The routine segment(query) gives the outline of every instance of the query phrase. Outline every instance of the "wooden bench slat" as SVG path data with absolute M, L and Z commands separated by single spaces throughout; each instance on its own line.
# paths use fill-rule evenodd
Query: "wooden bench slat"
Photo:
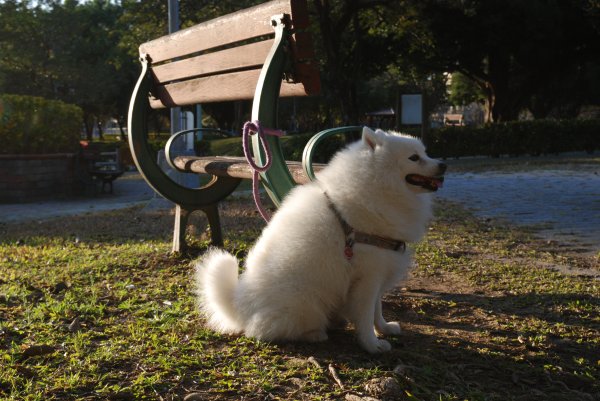
M 275 0 L 254 7 L 221 17 L 140 45 L 140 52 L 147 55 L 150 61 L 150 71 L 155 84 L 150 101 L 151 108 L 175 107 L 203 103 L 238 100 L 248 100 L 253 98 L 261 69 L 274 43 L 274 31 L 270 21 L 272 16 L 285 13 L 291 16 L 291 28 L 294 32 L 289 42 L 291 67 L 289 72 L 293 72 L 293 82 L 283 81 L 280 97 L 317 95 L 320 90 L 319 69 L 314 63 L 314 51 L 309 33 L 295 30 L 308 27 L 308 13 L 305 0 Z
M 293 22 L 293 29 L 305 28 L 308 24 L 307 11 L 302 1 L 275 0 L 260 5 L 211 20 L 143 44 L 139 48 L 141 54 L 149 54 L 153 63 L 159 62 L 195 53 L 264 35 L 272 34 L 273 30 L 270 24 L 270 18 L 276 14 L 290 14 Z
M 186 156 L 179 156 L 174 159 L 174 164 L 179 168 L 185 171 L 196 173 L 205 173 L 218 176 L 223 176 L 246 179 L 252 179 L 253 171 L 251 167 L 243 157 L 234 157 L 220 156 L 208 157 Z M 311 181 L 305 174 L 301 162 L 287 161 L 287 165 L 293 178 L 297 184 L 305 184 Z M 325 166 L 322 164 L 314 164 L 315 173 L 319 171 Z
M 211 53 L 173 62 L 166 64 L 155 66 L 152 69 L 156 82 L 162 83 L 206 75 L 217 75 L 223 72 L 228 71 L 255 68 L 261 68 L 273 44 L 273 40 L 268 40 L 223 50 L 219 52 Z
M 159 86 L 155 90 L 155 97 L 150 97 L 150 106 L 154 108 L 173 107 L 201 103 L 250 99 L 254 97 L 256 86 L 260 73 L 260 69 L 213 76 L 202 77 L 186 81 Z M 280 96 L 284 97 L 295 96 L 306 96 L 312 94 L 313 88 L 307 87 L 302 83 L 291 83 L 283 81 L 281 87 Z

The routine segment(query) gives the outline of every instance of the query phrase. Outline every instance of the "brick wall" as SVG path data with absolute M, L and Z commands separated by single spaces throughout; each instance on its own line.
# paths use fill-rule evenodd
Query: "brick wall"
M 0 203 L 22 203 L 57 198 L 64 198 L 72 195 L 75 182 L 74 178 L 75 154 L 49 154 L 47 155 L 0 155 Z

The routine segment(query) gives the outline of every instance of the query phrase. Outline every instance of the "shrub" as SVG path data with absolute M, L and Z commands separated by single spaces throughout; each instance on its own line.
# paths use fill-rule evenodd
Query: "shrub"
M 580 151 L 592 152 L 600 148 L 600 119 L 591 120 L 550 120 L 516 121 L 498 124 L 491 124 L 480 127 L 474 127 L 466 126 L 462 127 L 452 126 L 435 129 L 431 131 L 428 140 L 428 151 L 434 157 L 454 158 L 480 155 L 497 157 L 501 155 L 530 155 L 555 154 L 563 152 Z
M 0 143 L 2 144 L 0 153 L 10 154 L 63 153 L 77 152 L 82 122 L 82 112 L 79 107 L 61 102 L 37 97 L 0 94 Z
M 286 160 L 301 161 L 304 147 L 314 134 L 314 132 L 309 134 L 300 134 L 286 135 L 280 138 L 279 142 L 284 156 Z M 219 139 L 208 141 L 204 148 L 205 154 L 214 155 L 243 156 L 242 137 L 231 137 L 233 138 Z M 328 162 L 335 152 L 345 145 L 345 139 L 343 135 L 334 135 L 324 141 L 319 145 L 315 154 L 313 162 L 322 163 Z
M 310 133 L 308 134 L 292 135 L 281 138 L 281 146 L 284 154 L 288 160 L 301 161 L 302 159 L 304 149 L 309 140 L 316 134 Z M 326 139 L 321 143 L 317 147 L 313 157 L 313 162 L 318 163 L 327 163 L 337 151 L 343 148 L 346 144 L 346 137 L 342 134 L 337 134 Z

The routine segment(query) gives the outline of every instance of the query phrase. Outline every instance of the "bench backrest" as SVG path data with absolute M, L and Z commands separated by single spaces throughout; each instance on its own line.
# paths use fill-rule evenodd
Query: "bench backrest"
M 464 118 L 463 114 L 444 114 L 444 124 L 447 125 L 463 125 L 464 123 Z
M 141 57 L 148 60 L 154 84 L 150 104 L 152 108 L 171 107 L 210 102 L 249 99 L 253 99 L 260 72 L 274 42 L 274 31 L 270 21 L 272 16 L 284 14 L 292 35 L 288 43 L 290 67 L 281 86 L 280 96 L 304 96 L 318 93 L 320 88 L 318 68 L 314 64 L 314 53 L 309 34 L 303 31 L 308 26 L 308 15 L 305 0 L 275 0 L 212 20 L 142 44 L 139 49 Z

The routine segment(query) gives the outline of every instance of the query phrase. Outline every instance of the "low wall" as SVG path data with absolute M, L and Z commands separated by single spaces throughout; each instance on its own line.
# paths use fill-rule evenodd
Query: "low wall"
M 74 186 L 75 154 L 68 153 L 60 154 L 6 155 L 0 155 L 0 203 L 19 203 L 67 197 L 72 195 Z

